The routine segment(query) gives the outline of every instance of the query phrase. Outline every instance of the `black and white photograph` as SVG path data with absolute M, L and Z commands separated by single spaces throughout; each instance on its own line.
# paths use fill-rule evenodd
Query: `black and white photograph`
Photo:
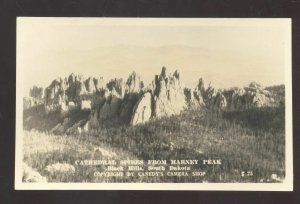
M 60 189 L 145 190 L 196 190 L 293 191 L 293 181 L 291 46 L 291 19 L 287 18 L 165 18 L 91 18 L 17 17 L 16 57 L 16 134 L 15 189 Z

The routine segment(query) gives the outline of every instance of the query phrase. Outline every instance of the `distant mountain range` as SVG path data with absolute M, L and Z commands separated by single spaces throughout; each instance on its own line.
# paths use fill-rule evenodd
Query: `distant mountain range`
M 250 83 L 249 78 L 265 85 L 271 85 L 278 84 L 283 82 L 282 64 L 270 59 L 264 58 L 258 54 L 254 56 L 244 51 L 238 52 L 229 52 L 226 50 L 203 48 L 187 46 L 172 45 L 157 47 L 131 46 L 121 45 L 110 47 L 99 47 L 88 50 L 70 50 L 66 49 L 51 53 L 51 55 L 43 53 L 33 59 L 34 63 L 22 64 L 25 68 L 24 77 L 25 82 L 24 84 L 26 93 L 34 85 L 46 87 L 55 78 L 59 76 L 68 76 L 71 72 L 78 73 L 83 73 L 87 76 L 102 77 L 107 80 L 115 77 L 122 78 L 126 78 L 129 72 L 135 71 L 141 75 L 145 83 L 150 83 L 153 79 L 153 73 L 159 73 L 162 66 L 179 70 L 183 75 L 181 80 L 185 85 L 195 86 L 198 80 L 196 76 L 201 76 L 218 88 L 228 88 L 234 86 L 245 86 Z M 43 77 L 43 81 L 39 80 Z

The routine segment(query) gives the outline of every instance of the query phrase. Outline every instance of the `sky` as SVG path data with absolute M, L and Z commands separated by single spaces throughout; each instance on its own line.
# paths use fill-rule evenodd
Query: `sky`
M 28 95 L 30 88 L 35 85 L 46 88 L 55 78 L 66 77 L 72 73 L 86 76 L 103 77 L 107 81 L 112 78 L 127 78 L 132 71 L 136 71 L 147 84 L 153 80 L 155 74 L 159 74 L 163 65 L 171 72 L 179 70 L 183 83 L 187 86 L 194 86 L 200 77 L 204 78 L 204 82 L 218 88 L 227 88 L 235 86 L 244 87 L 253 80 L 266 86 L 285 83 L 285 71 L 287 62 L 290 58 L 290 19 L 147 19 L 137 18 L 133 19 L 119 18 L 17 18 L 17 72 L 19 84 L 23 86 L 23 95 Z

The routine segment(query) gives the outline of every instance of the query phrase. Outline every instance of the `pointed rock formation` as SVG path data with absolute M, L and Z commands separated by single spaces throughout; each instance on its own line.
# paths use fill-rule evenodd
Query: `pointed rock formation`
M 192 90 L 189 88 L 184 88 L 184 93 L 186 101 L 188 104 L 192 104 L 192 103 L 194 100 L 194 96 Z
M 263 88 L 264 87 L 260 84 L 256 82 L 251 82 L 248 87 L 249 88 L 253 90 L 262 90 Z
M 133 110 L 132 118 L 130 124 L 133 125 L 141 124 L 146 122 L 150 120 L 152 113 L 151 106 L 152 108 L 151 101 L 151 93 L 147 92 L 149 93 L 145 93 L 140 99 L 135 106 Z
M 76 94 L 75 98 L 78 100 L 80 100 L 80 96 L 86 95 L 88 94 L 85 83 L 84 84 L 84 80 L 83 76 L 77 76 L 76 83 Z
M 252 82 L 245 88 L 236 88 L 224 90 L 217 90 L 209 84 L 205 89 L 203 78 L 200 78 L 196 87 L 183 89 L 180 77 L 180 73 L 177 70 L 173 73 L 168 73 L 166 67 L 163 67 L 160 74 L 156 75 L 151 84 L 146 87 L 140 77 L 133 71 L 126 80 L 115 78 L 106 83 L 104 82 L 103 78 L 96 78 L 90 77 L 86 80 L 80 75 L 74 75 L 73 73 L 64 79 L 59 78 L 52 81 L 50 85 L 44 89 L 44 97 L 41 95 L 42 89 L 35 87 L 30 91 L 31 98 L 24 98 L 24 109 L 38 104 L 36 100 L 43 97 L 46 114 L 53 110 L 59 110 L 62 117 L 69 117 L 72 122 L 65 121 L 54 127 L 53 131 L 61 133 L 65 132 L 72 133 L 80 133 L 88 131 L 94 128 L 107 127 L 106 125 L 131 125 L 142 124 L 152 119 L 177 115 L 188 107 L 204 107 L 221 110 L 220 109 L 242 110 L 257 107 L 271 106 L 275 104 L 273 98 L 274 94 L 257 83 Z M 74 113 L 81 116 L 80 121 L 76 120 L 75 121 L 71 118 Z M 284 97 L 284 86 L 280 94 L 280 98 Z
M 141 77 L 136 74 L 136 72 L 133 72 L 128 78 L 126 83 L 127 85 L 128 93 L 132 93 L 136 92 L 136 93 L 140 92 L 144 88 L 144 84 L 142 80 L 141 81 Z
M 94 83 L 97 91 L 100 92 L 105 89 L 106 84 L 105 83 L 103 77 L 101 77 L 97 79 L 95 77 L 94 79 Z
M 88 94 L 92 94 L 96 93 L 97 89 L 95 85 L 95 82 L 93 78 L 91 77 L 90 77 L 84 82 L 86 89 L 86 90 Z
M 195 89 L 194 92 L 198 93 L 196 94 L 202 97 L 202 99 L 205 94 L 205 91 L 204 82 L 202 78 L 200 78 L 198 84 Z
M 239 88 L 234 90 L 231 98 L 231 102 L 230 106 L 231 110 L 242 110 L 257 107 L 273 106 L 274 102 L 274 100 L 271 95 L 269 91 L 265 90 L 261 85 L 255 82 L 251 82 L 248 87 L 242 88 L 244 89 L 239 89 Z
M 68 78 L 67 82 L 68 86 L 67 91 L 68 89 L 67 93 L 69 98 L 69 100 L 74 101 L 75 101 L 76 97 L 76 76 L 72 73 Z
M 63 80 L 61 78 L 57 78 L 59 79 L 55 79 L 45 90 L 45 94 L 44 92 L 45 98 L 44 96 L 45 105 L 52 106 L 60 105 L 65 101 L 66 101 L 65 89 L 65 85 Z
M 29 96 L 38 100 L 42 100 L 44 93 L 43 94 L 43 89 L 42 87 L 32 86 L 34 87 L 30 89 L 30 91 Z
M 220 90 L 218 93 L 217 91 L 216 97 L 215 95 L 214 101 L 212 105 L 213 105 L 213 108 L 218 109 L 226 109 L 227 107 L 227 101 L 225 97 Z
M 207 88 L 203 97 L 204 103 L 205 101 L 206 106 L 212 107 L 214 102 L 214 98 L 216 97 L 217 93 L 217 92 L 210 84 L 208 88 Z
M 198 83 L 194 90 L 192 91 L 193 90 L 189 88 L 185 88 L 184 90 L 184 94 L 186 98 L 186 102 L 188 103 L 189 107 L 197 107 L 202 106 L 204 105 L 204 101 L 203 97 L 205 94 L 204 82 L 203 82 L 202 78 L 200 78 Z
M 165 67 L 163 67 L 160 75 L 156 75 L 155 78 L 155 86 L 153 94 L 154 106 L 154 111 L 153 109 L 154 117 L 162 117 L 174 115 L 179 114 L 183 109 L 187 107 L 187 106 L 184 93 L 182 86 L 181 88 L 180 76 L 179 72 L 176 70 L 173 74 L 173 75 L 170 74 L 168 75 Z
M 123 98 L 125 94 L 126 86 L 126 84 L 124 83 L 122 78 L 118 79 L 116 78 L 108 82 L 106 86 L 108 90 L 111 94 L 112 95 L 119 98 Z
M 244 105 L 245 107 L 246 102 L 245 98 L 246 98 L 245 94 L 245 90 L 243 89 L 238 88 L 234 90 L 233 89 L 233 93 L 231 99 L 231 107 L 229 107 L 233 110 L 239 110 L 243 109 Z

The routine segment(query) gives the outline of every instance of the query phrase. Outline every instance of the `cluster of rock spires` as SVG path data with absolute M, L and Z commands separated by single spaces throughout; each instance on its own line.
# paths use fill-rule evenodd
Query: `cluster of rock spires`
M 34 87 L 30 89 L 29 96 L 30 97 L 24 97 L 23 100 L 23 109 L 27 109 L 31 107 L 42 103 L 43 97 L 43 88 L 41 87 L 34 86 Z
M 90 115 L 87 121 L 80 121 L 67 131 L 87 131 L 94 126 L 96 127 L 107 121 L 117 121 L 121 124 L 127 124 L 134 125 L 144 123 L 154 118 L 166 117 L 178 114 L 186 108 L 205 106 L 210 108 L 221 109 L 240 110 L 255 107 L 272 106 L 274 101 L 271 95 L 268 91 L 258 84 L 253 82 L 247 87 L 243 88 L 234 88 L 227 90 L 217 90 L 209 85 L 206 89 L 202 78 L 200 78 L 198 84 L 194 89 L 184 88 L 180 79 L 180 74 L 177 70 L 173 73 L 167 73 L 166 67 L 163 67 L 161 73 L 155 77 L 150 85 L 145 86 L 140 76 L 133 72 L 125 82 L 123 79 L 112 79 L 106 83 L 102 77 L 96 78 L 90 77 L 85 80 L 83 76 L 71 74 L 68 78 L 60 78 L 53 81 L 43 92 L 41 88 L 35 87 L 30 91 L 30 97 L 24 99 L 24 109 L 37 104 L 44 104 L 47 111 L 60 110 L 63 114 L 73 109 L 90 110 Z M 56 130 L 64 127 L 64 123 L 68 123 L 68 117 L 62 124 L 58 124 L 54 129 Z

